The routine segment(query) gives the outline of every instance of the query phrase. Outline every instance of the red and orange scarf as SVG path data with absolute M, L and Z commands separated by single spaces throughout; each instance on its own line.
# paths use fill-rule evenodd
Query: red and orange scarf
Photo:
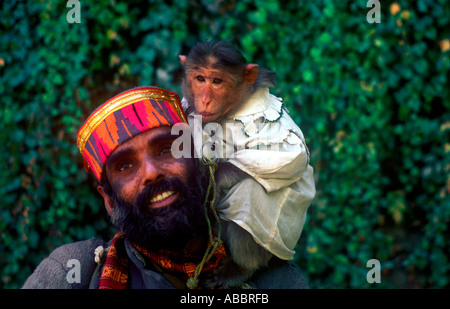
M 128 278 L 128 266 L 129 260 L 126 251 L 124 241 L 124 235 L 119 231 L 114 237 L 109 248 L 104 267 L 100 278 L 99 289 L 126 289 Z M 139 252 L 163 269 L 172 272 L 177 273 L 186 279 L 194 275 L 197 265 L 195 257 L 191 256 L 185 256 L 181 254 L 162 249 L 155 251 L 150 251 L 138 246 L 133 245 Z M 225 249 L 223 244 L 218 247 L 213 256 L 204 266 L 203 271 L 211 271 L 217 268 L 225 256 Z M 186 262 L 179 263 L 180 260 L 184 260 Z

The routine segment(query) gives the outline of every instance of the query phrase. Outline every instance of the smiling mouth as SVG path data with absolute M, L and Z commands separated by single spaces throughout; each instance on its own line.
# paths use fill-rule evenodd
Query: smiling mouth
M 158 194 L 153 197 L 150 201 L 150 203 L 152 203 L 159 202 L 164 200 L 175 193 L 175 191 L 171 190 L 170 191 L 166 191 Z
M 177 191 L 172 190 L 168 190 L 168 191 L 161 192 L 153 196 L 149 201 L 149 207 L 153 208 L 157 208 L 167 206 L 171 204 L 172 202 L 176 200 L 177 196 Z

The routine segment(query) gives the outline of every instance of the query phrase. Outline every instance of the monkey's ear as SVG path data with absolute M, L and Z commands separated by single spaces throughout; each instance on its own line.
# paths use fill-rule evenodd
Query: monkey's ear
M 97 190 L 102 196 L 104 200 L 105 207 L 109 215 L 111 215 L 113 211 L 114 207 L 114 202 L 112 198 L 105 192 L 103 187 L 100 184 L 97 188 Z
M 244 79 L 247 83 L 252 84 L 254 84 L 257 78 L 258 74 L 258 65 L 256 64 L 247 64 L 244 73 Z
M 188 58 L 184 55 L 179 55 L 179 57 L 180 61 L 183 66 L 184 67 L 185 67 L 187 59 Z

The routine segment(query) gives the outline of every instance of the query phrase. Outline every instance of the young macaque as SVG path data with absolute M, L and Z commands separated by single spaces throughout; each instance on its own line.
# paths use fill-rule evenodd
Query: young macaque
M 230 147 L 234 150 L 230 156 L 220 157 L 216 174 L 218 198 L 217 210 L 221 219 L 222 237 L 228 251 L 229 255 L 206 284 L 209 287 L 239 287 L 260 268 L 267 266 L 270 259 L 274 256 L 283 260 L 293 259 L 294 248 L 298 241 L 306 218 L 307 209 L 315 194 L 315 188 L 312 168 L 309 164 L 309 153 L 301 131 L 288 114 L 280 99 L 269 93 L 269 87 L 275 86 L 275 74 L 256 65 L 248 63 L 238 50 L 223 41 L 197 44 L 187 56 L 179 56 L 185 71 L 182 86 L 184 108 L 191 127 L 195 118 L 201 116 L 203 126 L 215 123 L 220 126 L 221 136 L 213 136 L 216 132 L 211 134 L 218 142 L 217 147 Z

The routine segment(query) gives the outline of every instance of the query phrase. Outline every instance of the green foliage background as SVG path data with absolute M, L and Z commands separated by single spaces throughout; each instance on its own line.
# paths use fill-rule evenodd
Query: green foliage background
M 449 97 L 450 39 L 449 5 L 447 0 L 381 1 L 381 23 L 369 24 L 365 18 L 370 9 L 365 0 L 339 1 L 311 1 L 233 0 L 123 1 L 115 0 L 81 1 L 81 23 L 68 24 L 66 1 L 4 1 L 0 13 L 0 153 L 1 175 L 0 179 L 1 283 L 4 288 L 20 287 L 39 262 L 55 248 L 65 243 L 95 237 L 110 238 L 112 232 L 93 177 L 86 174 L 75 142 L 78 129 L 94 108 L 120 91 L 139 85 L 156 85 L 179 93 L 180 67 L 177 55 L 187 52 L 197 42 L 212 38 L 228 40 L 240 48 L 249 60 L 278 73 L 278 86 L 271 92 L 283 98 L 292 116 L 302 129 L 312 152 L 318 193 L 312 204 L 295 260 L 308 277 L 312 288 L 450 287 L 450 239 L 449 235 L 450 195 L 450 101 Z M 367 261 L 373 258 L 380 260 L 382 272 L 380 285 L 366 283 Z

